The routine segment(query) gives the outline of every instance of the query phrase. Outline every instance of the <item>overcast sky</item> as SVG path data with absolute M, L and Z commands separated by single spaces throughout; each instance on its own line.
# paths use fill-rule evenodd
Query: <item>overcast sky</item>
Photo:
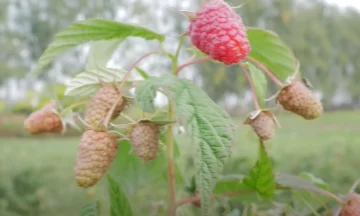
M 356 8 L 360 10 L 360 0 L 325 0 L 330 3 L 337 4 L 340 6 L 344 7 L 349 6 Z

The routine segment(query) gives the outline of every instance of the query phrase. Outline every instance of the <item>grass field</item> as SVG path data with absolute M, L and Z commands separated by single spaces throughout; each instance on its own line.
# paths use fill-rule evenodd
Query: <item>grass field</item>
M 269 153 L 274 161 L 276 171 L 297 174 L 301 172 L 311 172 L 316 176 L 322 178 L 329 184 L 331 189 L 336 192 L 346 193 L 356 179 L 360 179 L 360 112 L 335 112 L 328 113 L 318 120 L 306 121 L 296 116 L 283 115 L 279 117 L 282 129 L 278 130 L 275 138 L 267 144 Z M 0 183 L 9 187 L 10 178 L 17 173 L 28 168 L 36 170 L 47 169 L 42 177 L 46 181 L 41 190 L 37 191 L 37 195 L 42 197 L 42 204 L 46 210 L 42 215 L 58 216 L 62 215 L 73 216 L 79 215 L 82 205 L 91 200 L 98 198 L 104 201 L 107 199 L 106 189 L 106 182 L 103 181 L 93 189 L 89 190 L 79 189 L 74 182 L 73 169 L 79 138 L 53 138 L 42 139 L 16 138 L 0 138 Z M 256 160 L 257 148 L 257 139 L 249 127 L 241 124 L 243 120 L 238 119 L 238 140 L 233 152 L 233 158 L 226 169 L 225 173 L 234 173 L 245 174 Z M 193 152 L 190 142 L 181 142 L 184 138 L 180 137 L 182 154 Z M 104 211 L 107 211 L 107 206 L 104 206 Z

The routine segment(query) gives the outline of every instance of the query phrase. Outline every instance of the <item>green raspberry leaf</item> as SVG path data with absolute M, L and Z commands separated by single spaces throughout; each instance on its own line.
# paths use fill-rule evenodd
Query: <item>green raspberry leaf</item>
M 106 40 L 96 41 L 92 42 L 88 55 L 87 60 L 86 66 L 86 70 L 97 69 L 95 68 L 101 67 L 105 68 L 109 60 L 111 60 L 113 54 L 123 40 L 124 39 L 113 39 L 111 40 Z
M 276 174 L 276 180 L 279 185 L 283 187 L 286 187 L 297 190 L 303 190 L 308 191 L 326 196 L 333 199 L 337 197 L 336 196 L 329 193 L 329 192 L 324 189 L 320 187 L 325 187 L 324 183 L 318 186 L 315 182 L 319 182 L 319 179 L 314 182 L 314 179 L 309 179 L 308 177 L 304 178 L 304 174 L 300 175 L 301 177 L 293 175 L 287 174 L 278 174 L 280 173 Z
M 247 62 L 246 65 L 248 69 L 254 84 L 256 92 L 257 98 L 258 96 L 259 103 L 261 107 L 265 108 L 265 102 L 267 90 L 267 80 L 264 73 L 251 63 Z
M 200 193 L 202 206 L 202 215 L 208 215 L 210 207 L 210 198 L 216 182 L 224 167 L 226 160 L 230 155 L 230 149 L 234 136 L 235 131 L 234 126 L 229 115 L 211 100 L 203 90 L 189 81 L 170 75 L 159 78 L 151 78 L 139 84 L 136 90 L 136 102 L 143 110 L 154 109 L 153 101 L 156 94 L 156 90 L 160 88 L 176 106 L 176 111 L 177 121 L 186 126 L 186 131 L 191 135 L 192 141 L 197 148 L 196 167 L 196 183 Z
M 246 186 L 255 190 L 265 199 L 271 199 L 274 195 L 274 194 L 276 187 L 275 178 L 273 172 L 272 164 L 267 154 L 263 141 L 259 140 L 259 154 L 258 159 L 255 165 L 250 172 L 244 179 L 243 181 Z
M 77 46 L 88 42 L 93 41 L 116 39 L 124 39 L 128 37 L 139 37 L 148 40 L 155 40 L 162 41 L 165 39 L 164 35 L 160 34 L 141 26 L 132 24 L 122 23 L 114 21 L 103 19 L 89 19 L 87 20 L 74 22 L 74 23 L 62 31 L 56 34 L 54 40 L 49 45 L 40 58 L 37 66 L 33 72 L 33 76 L 38 73 L 46 66 L 58 56 L 71 49 Z
M 255 59 L 263 64 L 280 79 L 284 80 L 295 72 L 297 64 L 297 61 L 293 53 L 287 46 L 280 38 L 276 33 L 264 29 L 249 27 L 247 29 L 248 40 L 249 39 L 251 47 L 251 51 L 249 54 L 249 56 Z
M 99 83 L 119 83 L 123 78 L 126 72 L 126 71 L 122 70 L 107 68 L 97 68 L 95 69 L 87 70 L 76 75 L 66 86 L 67 86 L 66 90 L 64 94 L 67 96 L 86 96 L 94 94 L 98 89 L 102 85 Z M 127 82 L 131 82 L 132 76 Z
M 100 216 L 100 205 L 99 201 L 95 201 L 88 203 L 84 205 L 81 211 L 80 216 Z
M 111 209 L 111 216 L 122 216 L 126 215 L 127 216 L 131 216 L 133 215 L 131 207 L 126 195 L 121 189 L 118 183 L 109 175 L 107 176 L 108 180 L 109 190 L 111 202 L 110 211 Z
M 322 189 L 327 190 L 329 189 L 329 185 L 325 182 L 324 181 L 324 180 L 315 176 L 311 173 L 305 172 L 303 172 L 299 174 L 299 177 L 306 179 L 310 181 L 318 187 Z

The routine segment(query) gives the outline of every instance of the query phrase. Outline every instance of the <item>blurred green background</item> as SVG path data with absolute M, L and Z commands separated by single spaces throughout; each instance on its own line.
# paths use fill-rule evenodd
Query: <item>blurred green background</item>
M 64 104 L 69 104 L 77 99 L 63 97 L 64 85 L 72 76 L 83 69 L 89 45 L 81 46 L 56 59 L 46 71 L 34 80 L 28 79 L 28 74 L 56 32 L 66 27 L 76 20 L 98 17 L 127 22 L 139 23 L 167 35 L 166 46 L 170 48 L 179 35 L 186 29 L 187 22 L 176 10 L 197 10 L 201 1 L 165 1 L 78 0 L 39 1 L 29 0 L 1 0 L 0 5 L 0 211 L 0 216 L 42 216 L 79 215 L 83 205 L 97 199 L 101 200 L 103 215 L 108 215 L 108 199 L 106 179 L 88 191 L 78 188 L 74 182 L 73 170 L 80 133 L 71 130 L 64 136 L 41 136 L 31 137 L 23 130 L 23 121 L 29 114 L 54 98 L 61 100 Z M 238 11 L 247 26 L 257 26 L 272 30 L 279 35 L 301 61 L 301 73 L 313 83 L 315 93 L 323 102 L 326 112 L 321 118 L 309 122 L 281 110 L 277 114 L 281 127 L 274 139 L 266 143 L 276 171 L 290 173 L 296 175 L 302 172 L 309 172 L 326 181 L 333 192 L 345 194 L 356 180 L 360 178 L 360 123 L 360 84 L 360 9 L 339 7 L 326 1 L 314 0 L 262 0 L 236 1 L 228 1 L 231 6 L 243 5 Z M 251 109 L 250 92 L 244 76 L 237 67 L 224 67 L 217 64 L 206 63 L 186 69 L 181 76 L 194 80 L 221 106 L 232 115 L 238 131 L 233 157 L 226 167 L 225 173 L 246 174 L 255 162 L 257 154 L 257 140 L 251 128 L 242 124 L 246 115 Z M 111 172 L 120 183 L 128 179 L 125 187 L 129 189 L 129 181 L 136 181 L 137 187 L 135 192 L 131 192 L 138 215 L 152 215 L 151 211 L 167 202 L 166 181 L 158 180 L 164 173 L 166 163 L 159 160 L 164 165 L 150 174 L 142 175 L 119 171 L 119 166 L 113 166 Z M 130 38 L 123 43 L 110 62 L 110 66 L 126 68 L 139 56 L 154 47 L 154 43 Z M 178 181 L 179 199 L 187 197 L 184 187 L 189 183 L 193 165 L 189 157 L 193 152 L 193 147 L 186 136 L 178 135 L 177 140 L 181 155 L 177 160 L 181 171 L 186 171 L 185 182 Z M 160 57 L 156 57 L 141 66 L 152 75 L 166 74 L 170 65 Z M 195 210 L 194 206 L 185 206 L 183 215 L 191 215 L 186 210 Z M 190 55 L 184 51 L 179 62 L 184 62 Z M 275 86 L 270 86 L 269 97 L 276 92 Z M 138 160 L 132 155 L 125 155 L 133 160 Z M 121 169 L 136 169 L 130 165 Z M 297 215 L 312 215 L 311 210 L 309 214 L 301 213 Z M 138 116 L 134 110 L 130 115 Z

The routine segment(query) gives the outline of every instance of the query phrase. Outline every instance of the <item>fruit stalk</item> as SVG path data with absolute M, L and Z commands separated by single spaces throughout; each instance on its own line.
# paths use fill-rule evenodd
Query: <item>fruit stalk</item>
M 240 65 L 243 70 L 244 73 L 249 83 L 251 89 L 253 100 L 255 110 L 260 110 L 261 108 L 260 109 L 259 101 L 257 96 L 255 87 L 252 79 L 249 73 L 249 71 L 248 71 L 243 63 L 238 64 Z
M 258 66 L 265 74 L 267 74 L 272 81 L 281 88 L 284 87 L 284 84 L 276 77 L 274 75 L 267 67 L 260 62 L 253 58 L 249 56 L 247 56 L 246 59 L 252 62 Z
M 108 113 L 107 114 L 103 122 L 103 124 L 107 129 L 107 127 L 109 124 L 111 120 L 111 118 L 116 108 L 116 107 L 120 101 L 121 101 L 123 96 L 130 90 L 136 86 L 131 86 L 122 91 L 121 92 L 116 101 L 112 106 Z
M 210 56 L 207 56 L 205 57 L 193 60 L 191 60 L 178 67 L 175 73 L 175 75 L 178 75 L 181 70 L 191 65 L 201 63 L 208 61 L 212 59 Z

